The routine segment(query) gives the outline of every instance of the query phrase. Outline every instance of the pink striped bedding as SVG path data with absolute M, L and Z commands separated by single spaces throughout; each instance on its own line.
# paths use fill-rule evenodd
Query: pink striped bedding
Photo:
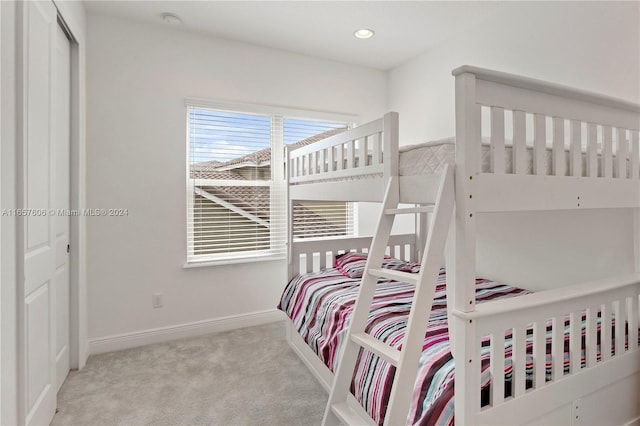
M 321 271 L 295 277 L 285 288 L 278 308 L 286 313 L 301 336 L 329 369 L 334 372 L 337 354 L 346 334 L 350 316 L 357 294 L 360 278 L 345 277 L 344 270 L 330 268 Z M 454 364 L 449 345 L 445 283 L 445 272 L 441 269 L 439 277 L 415 386 L 408 423 L 422 425 L 454 425 Z M 413 293 L 413 285 L 386 280 L 380 280 L 377 288 L 366 331 L 373 336 L 397 348 L 401 347 Z M 379 425 L 383 422 L 394 372 L 394 367 L 365 350 L 361 350 L 350 391 Z M 492 300 L 524 295 L 530 291 L 520 289 L 484 279 L 476 279 L 476 303 L 482 303 Z M 488 404 L 491 383 L 490 368 L 490 342 L 488 338 L 483 341 L 481 356 L 481 397 L 483 405 Z M 511 394 L 512 361 L 511 356 L 511 332 L 505 335 L 505 397 Z M 533 330 L 527 330 L 527 388 L 531 387 L 534 369 L 533 350 Z M 553 328 L 550 322 L 547 326 L 547 338 L 546 381 L 550 380 L 552 367 L 550 336 Z M 565 373 L 569 368 L 569 318 L 565 322 L 565 352 L 564 366 Z M 612 321 L 612 331 L 611 336 L 615 336 L 615 321 Z M 598 320 L 598 347 L 600 338 L 600 325 Z M 585 330 L 583 318 L 582 331 L 583 342 Z M 583 351 L 581 360 L 584 365 L 585 355 Z
M 337 269 L 332 268 L 296 277 L 287 285 L 278 308 L 287 314 L 302 337 L 329 369 L 334 370 L 339 347 L 345 337 L 349 319 L 357 293 L 360 279 L 348 278 Z M 435 425 L 453 424 L 453 360 L 450 352 L 446 313 L 445 274 L 441 271 L 436 289 L 431 317 L 425 339 L 409 420 L 411 424 Z M 391 281 L 381 281 L 376 292 L 366 332 L 394 347 L 400 347 L 404 338 L 404 332 L 413 293 L 413 285 Z M 364 349 L 357 364 L 351 391 L 376 422 L 382 424 L 395 368 Z M 513 297 L 527 293 L 527 291 L 478 278 L 476 294 L 479 303 L 498 298 Z

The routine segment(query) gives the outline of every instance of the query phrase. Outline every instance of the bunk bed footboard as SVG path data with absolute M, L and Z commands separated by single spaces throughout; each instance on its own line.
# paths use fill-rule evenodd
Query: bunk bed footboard
M 292 241 L 289 253 L 289 278 L 305 273 L 318 271 L 323 268 L 332 267 L 336 255 L 351 251 L 368 252 L 372 237 L 352 237 L 350 238 L 337 238 L 301 241 Z M 418 258 L 416 234 L 400 234 L 391 236 L 387 248 L 387 254 L 396 258 L 415 262 Z
M 471 360 L 456 358 L 456 379 L 462 379 L 465 386 L 456 390 L 456 404 L 465 401 L 465 424 L 526 424 L 530 422 L 549 424 L 625 424 L 640 421 L 640 374 L 639 319 L 640 273 L 624 277 L 602 280 L 485 304 L 479 304 L 473 312 L 454 311 L 455 331 L 464 331 L 464 339 L 473 347 L 463 352 L 476 354 Z M 480 385 L 489 381 L 488 401 L 481 401 Z

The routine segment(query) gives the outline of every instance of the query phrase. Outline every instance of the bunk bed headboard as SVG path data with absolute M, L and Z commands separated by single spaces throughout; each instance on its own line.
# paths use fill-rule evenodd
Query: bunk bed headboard
M 458 283 L 455 287 L 455 306 L 465 312 L 473 311 L 476 300 L 470 286 L 476 276 L 476 222 L 478 213 L 493 212 L 537 211 L 624 208 L 634 209 L 635 224 L 634 236 L 636 271 L 640 265 L 640 169 L 640 105 L 589 92 L 525 77 L 465 65 L 452 71 L 455 78 L 456 128 L 456 212 L 452 236 L 455 249 L 448 254 L 448 261 L 456 266 L 448 270 Z M 489 168 L 482 168 L 483 138 L 489 134 Z M 510 158 L 514 167 L 505 167 Z M 504 279 L 495 275 L 492 279 Z
M 353 237 L 349 238 L 340 238 L 316 240 L 296 241 L 291 242 L 289 269 L 289 280 L 300 273 L 314 272 L 326 267 L 332 267 L 336 255 L 351 251 L 367 252 L 371 243 L 371 237 Z M 387 254 L 400 259 L 411 261 L 417 261 L 416 234 L 411 234 L 391 235 L 387 248 Z
M 470 210 L 481 211 L 549 210 L 560 209 L 640 207 L 640 105 L 606 96 L 520 76 L 469 66 L 463 66 L 452 71 L 456 81 L 456 151 L 457 187 L 463 189 L 465 203 Z M 490 133 L 490 170 L 481 172 L 481 152 L 482 136 Z M 509 179 L 505 179 L 507 158 L 511 153 L 513 166 Z M 527 147 L 532 147 L 533 170 L 527 168 Z M 549 175 L 546 165 L 549 154 L 551 158 L 551 169 Z M 528 191 L 522 191 L 523 184 Z
M 609 208 L 633 208 L 635 217 L 634 242 L 637 272 L 640 260 L 640 105 L 606 96 L 525 77 L 469 66 L 463 66 L 452 71 L 455 77 L 456 129 L 456 211 L 451 237 L 454 241 L 448 254 L 449 272 L 456 283 L 453 297 L 455 308 L 467 313 L 475 309 L 475 298 L 471 285 L 476 275 L 477 232 L 476 228 L 477 214 L 487 212 L 571 210 Z M 490 169 L 482 168 L 483 136 L 489 134 Z M 513 168 L 507 173 L 506 162 L 512 155 Z

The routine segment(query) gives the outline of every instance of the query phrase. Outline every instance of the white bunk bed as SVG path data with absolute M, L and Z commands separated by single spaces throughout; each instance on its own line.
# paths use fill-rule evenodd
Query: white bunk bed
M 455 212 L 447 248 L 447 294 L 449 313 L 449 336 L 455 361 L 455 419 L 457 424 L 640 424 L 640 351 L 638 345 L 640 278 L 640 105 L 528 78 L 467 66 L 454 70 L 456 94 L 455 154 L 450 141 L 410 149 L 405 159 L 398 147 L 398 119 L 395 113 L 330 138 L 287 152 L 289 200 L 384 201 L 386 184 L 395 178 L 399 183 L 399 202 L 423 205 L 434 202 L 443 171 L 455 164 Z M 633 229 L 635 273 L 567 286 L 476 305 L 476 215 L 491 212 L 579 210 L 583 209 L 633 209 L 634 221 Z M 290 241 L 289 277 L 331 266 L 336 253 L 352 250 L 366 251 L 370 241 L 364 237 L 327 241 Z M 289 323 L 287 336 L 291 345 L 327 390 L 332 385 L 332 374 Z M 389 252 L 397 257 L 416 260 L 424 242 L 424 226 L 417 235 L 391 236 Z M 481 346 L 491 339 L 490 370 L 492 383 L 488 404 L 481 404 Z M 511 392 L 505 397 L 504 381 L 505 345 L 505 331 L 510 333 L 512 376 Z M 419 150 L 428 150 L 439 159 L 428 167 L 405 166 L 417 158 Z M 482 108 L 488 109 L 490 140 L 483 142 Z M 527 356 L 550 368 L 550 378 L 543 367 L 526 372 Z M 612 350 L 599 350 L 598 337 L 604 342 L 612 341 Z M 553 142 L 547 146 L 547 126 Z

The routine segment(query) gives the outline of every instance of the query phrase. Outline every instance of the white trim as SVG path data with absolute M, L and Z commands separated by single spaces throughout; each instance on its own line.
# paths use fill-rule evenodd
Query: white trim
M 285 254 L 253 254 L 241 257 L 229 258 L 227 257 L 218 259 L 196 260 L 189 260 L 184 263 L 183 268 L 184 269 L 207 267 L 235 264 L 260 262 L 267 261 L 278 261 L 287 259 Z
M 635 103 L 620 99 L 598 93 L 574 88 L 563 85 L 518 75 L 468 65 L 464 65 L 457 68 L 452 71 L 452 76 L 458 76 L 465 73 L 473 74 L 478 79 L 503 85 L 521 88 L 528 90 L 541 92 L 565 98 L 574 99 L 584 102 L 592 103 L 618 109 L 627 110 L 636 113 L 640 112 L 640 105 Z
M 198 336 L 206 334 L 227 331 L 284 320 L 284 314 L 276 309 L 269 310 L 192 322 L 157 328 L 144 330 L 121 334 L 89 339 L 89 354 L 92 355 L 137 347 L 157 343 Z
M 84 7 L 68 2 L 52 0 L 58 12 L 58 22 L 62 22 L 65 31 L 70 40 L 71 46 L 71 155 L 70 162 L 72 203 L 71 208 L 81 212 L 86 206 L 86 56 L 85 39 L 86 35 L 85 22 L 86 16 Z M 71 264 L 70 289 L 70 361 L 72 369 L 83 369 L 88 356 L 87 326 L 88 328 L 86 265 L 86 217 L 71 217 L 70 242 L 71 247 L 70 260 Z

